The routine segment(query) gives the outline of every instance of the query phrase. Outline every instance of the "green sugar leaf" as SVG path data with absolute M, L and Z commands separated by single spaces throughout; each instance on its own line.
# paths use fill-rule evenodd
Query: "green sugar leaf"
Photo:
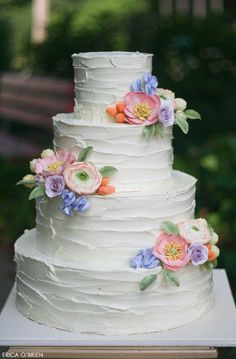
M 174 272 L 164 269 L 164 272 L 163 270 L 166 280 L 173 286 L 179 287 L 180 285 L 179 279 L 172 273 Z
M 30 194 L 29 199 L 30 200 L 40 197 L 44 196 L 45 194 L 45 187 L 44 185 L 40 185 L 40 186 L 34 188 Z
M 145 126 L 143 132 L 147 141 L 149 141 L 155 133 L 156 129 L 155 125 L 148 125 L 150 126 Z
M 156 123 L 155 126 L 156 131 L 157 135 L 160 135 L 158 136 L 163 137 L 164 128 L 163 125 L 159 124 L 161 123 Z
M 143 291 L 148 287 L 156 280 L 157 276 L 157 274 L 150 274 L 152 275 L 145 276 L 140 283 L 140 290 Z
M 183 132 L 183 133 L 187 134 L 189 130 L 189 126 L 188 123 L 185 118 L 181 117 L 176 117 L 175 120 L 176 125 L 178 125 Z
M 193 119 L 200 119 L 201 121 L 201 116 L 197 111 L 190 109 L 188 109 L 184 111 L 184 114 L 188 117 L 186 118 Z
M 208 262 L 206 262 L 202 265 L 210 272 L 214 269 L 213 268 L 212 262 L 206 261 Z
M 23 180 L 23 179 L 19 181 L 15 184 L 18 185 L 35 185 L 35 180 Z
M 172 234 L 177 235 L 179 234 L 179 230 L 177 225 L 174 223 L 170 221 L 164 221 L 163 223 L 162 221 L 161 227 L 164 232 L 168 234 Z
M 117 172 L 117 169 L 115 167 L 109 166 L 104 166 L 104 167 L 100 169 L 100 173 L 101 173 L 103 178 L 105 177 L 109 177 L 113 175 L 113 174 Z
M 87 147 L 81 150 L 78 157 L 78 162 L 83 162 L 85 161 L 92 150 L 93 148 L 94 147 L 91 146 Z

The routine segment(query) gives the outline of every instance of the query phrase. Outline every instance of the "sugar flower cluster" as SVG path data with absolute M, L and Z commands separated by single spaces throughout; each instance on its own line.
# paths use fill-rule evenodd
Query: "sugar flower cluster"
M 72 152 L 62 150 L 54 151 L 48 148 L 42 152 L 40 158 L 35 159 L 30 162 L 30 168 L 33 174 L 29 174 L 16 184 L 22 184 L 32 189 L 29 199 L 37 198 L 42 202 L 55 197 L 60 197 L 61 201 L 60 210 L 68 216 L 72 216 L 75 211 L 81 213 L 85 212 L 89 207 L 89 201 L 86 196 L 94 194 L 103 195 L 108 195 L 115 192 L 115 187 L 108 184 L 110 176 L 116 172 L 116 168 L 109 166 L 105 166 L 99 170 L 92 162 L 86 161 L 87 156 L 91 151 L 93 147 L 87 147 L 81 151 L 77 159 Z
M 162 231 L 157 238 L 155 245 L 151 248 L 141 250 L 131 259 L 130 263 L 131 267 L 135 269 L 139 268 L 152 269 L 157 267 L 161 267 L 161 270 L 168 273 L 168 278 L 173 278 L 173 273 L 190 264 L 196 266 L 203 265 L 210 269 L 212 269 L 216 264 L 216 260 L 219 255 L 219 249 L 216 245 L 218 241 L 218 236 L 204 218 L 197 218 L 199 219 L 188 220 L 175 224 L 169 221 L 163 222 L 162 227 Z
M 108 115 L 116 119 L 117 123 L 127 123 L 133 125 L 144 125 L 145 127 L 144 133 L 148 140 L 155 133 L 162 135 L 163 129 L 165 127 L 169 127 L 175 124 L 179 125 L 179 126 L 184 133 L 187 133 L 189 128 L 187 118 L 194 119 L 199 119 L 201 118 L 198 112 L 187 108 L 187 102 L 181 98 L 175 98 L 175 94 L 171 91 L 163 88 L 158 88 L 158 82 L 157 78 L 149 73 L 145 73 L 142 79 L 137 79 L 131 86 L 131 91 L 124 96 L 124 100 L 116 104 L 113 104 L 107 107 L 106 111 Z

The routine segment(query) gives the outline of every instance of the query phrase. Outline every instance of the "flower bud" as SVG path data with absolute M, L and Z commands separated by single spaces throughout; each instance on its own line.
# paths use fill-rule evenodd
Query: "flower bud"
M 41 157 L 42 159 L 45 158 L 49 157 L 54 155 L 54 151 L 51 149 L 46 149 L 41 153 Z
M 176 98 L 175 101 L 175 109 L 178 110 L 184 111 L 185 110 L 187 106 L 187 102 L 183 99 L 181 98 Z
M 212 240 L 211 238 L 210 242 L 213 246 L 214 245 L 218 243 L 218 241 L 219 237 L 218 237 L 217 233 L 214 232 L 212 236 Z
M 30 188 L 34 188 L 35 186 L 35 179 L 34 175 L 30 174 L 29 174 L 25 176 L 24 175 L 23 180 L 28 181 L 32 181 L 33 183 L 28 184 L 24 184 L 25 187 Z
M 36 159 L 32 159 L 34 160 L 30 161 L 30 168 L 31 172 L 35 172 L 35 167 Z
M 212 244 L 211 251 L 214 253 L 215 257 L 216 258 L 219 256 L 220 252 L 219 248 L 217 246 L 213 245 Z

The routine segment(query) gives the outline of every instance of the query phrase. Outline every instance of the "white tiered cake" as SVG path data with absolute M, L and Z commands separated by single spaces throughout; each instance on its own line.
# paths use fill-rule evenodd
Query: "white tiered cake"
M 150 266 L 130 264 L 133 257 L 142 249 L 153 247 L 158 236 L 163 232 L 163 221 L 167 227 L 172 223 L 193 223 L 195 202 L 195 178 L 184 173 L 172 170 L 172 126 L 163 126 L 162 136 L 152 136 L 148 142 L 143 134 L 145 124 L 116 123 L 106 112 L 106 107 L 123 101 L 133 82 L 151 72 L 152 54 L 117 52 L 103 52 L 99 53 L 83 53 L 73 55 L 75 74 L 75 114 L 60 114 L 54 117 L 54 146 L 56 151 L 62 150 L 69 151 L 78 156 L 81 150 L 89 146 L 93 147 L 89 160 L 99 168 L 105 166 L 115 166 L 118 170 L 111 178 L 111 184 L 115 186 L 117 192 L 102 196 L 97 193 L 88 196 L 90 206 L 88 210 L 67 216 L 59 209 L 61 197 L 57 196 L 46 201 L 36 200 L 36 229 L 28 231 L 17 241 L 15 246 L 17 269 L 17 307 L 27 317 L 43 324 L 66 330 L 86 333 L 109 334 L 123 334 L 146 333 L 170 329 L 186 324 L 198 318 L 212 306 L 212 273 L 200 257 L 198 265 L 191 256 L 188 248 L 188 263 L 176 269 L 163 265 Z M 212 254 L 210 250 L 209 238 L 205 241 L 198 237 L 198 246 Z M 147 274 L 152 281 L 140 290 L 140 283 Z M 198 234 L 202 229 L 195 224 L 190 228 Z M 174 225 L 173 233 L 167 231 L 174 239 L 178 234 Z M 205 227 L 203 236 L 207 236 Z M 151 284 L 154 277 L 156 281 Z M 190 237 L 189 243 L 193 243 Z

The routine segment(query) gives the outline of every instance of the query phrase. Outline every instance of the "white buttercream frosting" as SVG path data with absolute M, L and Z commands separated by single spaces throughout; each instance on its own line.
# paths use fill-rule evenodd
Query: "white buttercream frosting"
M 162 138 L 154 136 L 151 140 L 147 141 L 143 134 L 143 126 L 139 125 L 119 124 L 115 123 L 111 124 L 92 124 L 86 121 L 76 119 L 74 114 L 60 114 L 55 116 L 53 121 L 54 127 L 54 145 L 56 149 L 62 148 L 78 154 L 82 148 L 89 146 L 93 146 L 93 150 L 89 158 L 98 168 L 107 165 L 115 166 L 118 170 L 116 174 L 111 178 L 112 184 L 116 185 L 116 191 L 140 191 L 152 189 L 157 189 L 161 186 L 159 181 L 169 179 L 171 172 L 173 159 L 172 138 L 172 127 L 165 128 Z
M 96 266 L 109 270 L 125 267 L 131 258 L 140 249 L 154 246 L 156 236 L 160 233 L 161 222 L 167 219 L 176 222 L 186 219 L 192 219 L 194 215 L 195 201 L 195 178 L 180 172 L 174 172 L 169 184 L 164 183 L 158 191 L 120 193 L 110 196 L 104 196 L 92 195 L 88 197 L 90 208 L 82 214 L 75 213 L 73 217 L 67 217 L 59 210 L 60 200 L 56 198 L 44 203 L 37 203 L 36 209 L 37 213 L 36 221 L 37 227 L 37 249 L 43 253 L 54 258 L 67 258 L 68 262 L 80 262 L 89 268 Z
M 134 269 L 130 267 L 130 259 L 141 249 L 152 247 L 161 229 L 161 221 L 170 220 L 176 223 L 186 219 L 194 218 L 196 179 L 186 174 L 172 170 L 173 153 L 172 146 L 172 128 L 165 128 L 162 137 L 153 137 L 148 143 L 143 135 L 143 125 L 115 124 L 106 114 L 105 109 L 107 105 L 122 100 L 133 82 L 147 72 L 151 72 L 152 54 L 111 52 L 73 54 L 73 63 L 75 72 L 76 114 L 61 114 L 54 117 L 54 145 L 56 149 L 65 149 L 77 154 L 85 147 L 92 146 L 93 150 L 89 158 L 98 168 L 109 165 L 117 167 L 118 171 L 110 180 L 117 192 L 109 196 L 89 195 L 90 208 L 84 213 L 75 213 L 72 218 L 66 217 L 60 210 L 60 198 L 54 198 L 45 203 L 36 202 L 36 229 L 26 232 L 15 244 L 17 271 L 17 306 L 21 312 L 29 318 L 46 325 L 66 330 L 89 333 L 122 335 L 154 332 L 174 328 L 188 323 L 198 318 L 206 312 L 212 304 L 212 274 L 202 266 L 195 266 L 191 264 L 175 273 L 181 283 L 179 289 L 167 283 L 159 267 L 154 269 Z M 139 288 L 139 284 L 143 277 L 153 273 L 159 273 L 158 280 L 142 293 Z
M 75 80 L 75 108 L 76 116 L 81 119 L 96 123 L 101 123 L 115 121 L 106 115 L 105 109 L 109 105 L 123 100 L 125 94 L 129 92 L 132 84 L 135 80 L 143 77 L 144 74 L 152 72 L 152 54 L 147 54 L 136 52 L 98 52 L 90 53 L 81 53 L 72 55 L 73 61 Z
M 212 274 L 203 267 L 189 265 L 176 273 L 181 285 L 177 288 L 168 284 L 161 273 L 158 277 L 156 282 L 143 292 L 139 291 L 139 284 L 142 278 L 147 274 L 147 270 L 143 269 L 135 270 L 129 267 L 128 263 L 118 269 L 109 270 L 104 269 L 102 257 L 99 265 L 84 268 L 80 262 L 72 264 L 66 260 L 52 258 L 39 252 L 36 247 L 35 229 L 27 232 L 17 241 L 15 246 L 17 269 L 17 298 L 16 303 L 19 310 L 29 318 L 49 326 L 67 330 L 90 333 L 118 335 L 140 333 L 147 333 L 165 330 L 186 324 L 204 315 L 212 304 Z M 148 274 L 160 272 L 160 268 L 153 270 L 148 270 Z

